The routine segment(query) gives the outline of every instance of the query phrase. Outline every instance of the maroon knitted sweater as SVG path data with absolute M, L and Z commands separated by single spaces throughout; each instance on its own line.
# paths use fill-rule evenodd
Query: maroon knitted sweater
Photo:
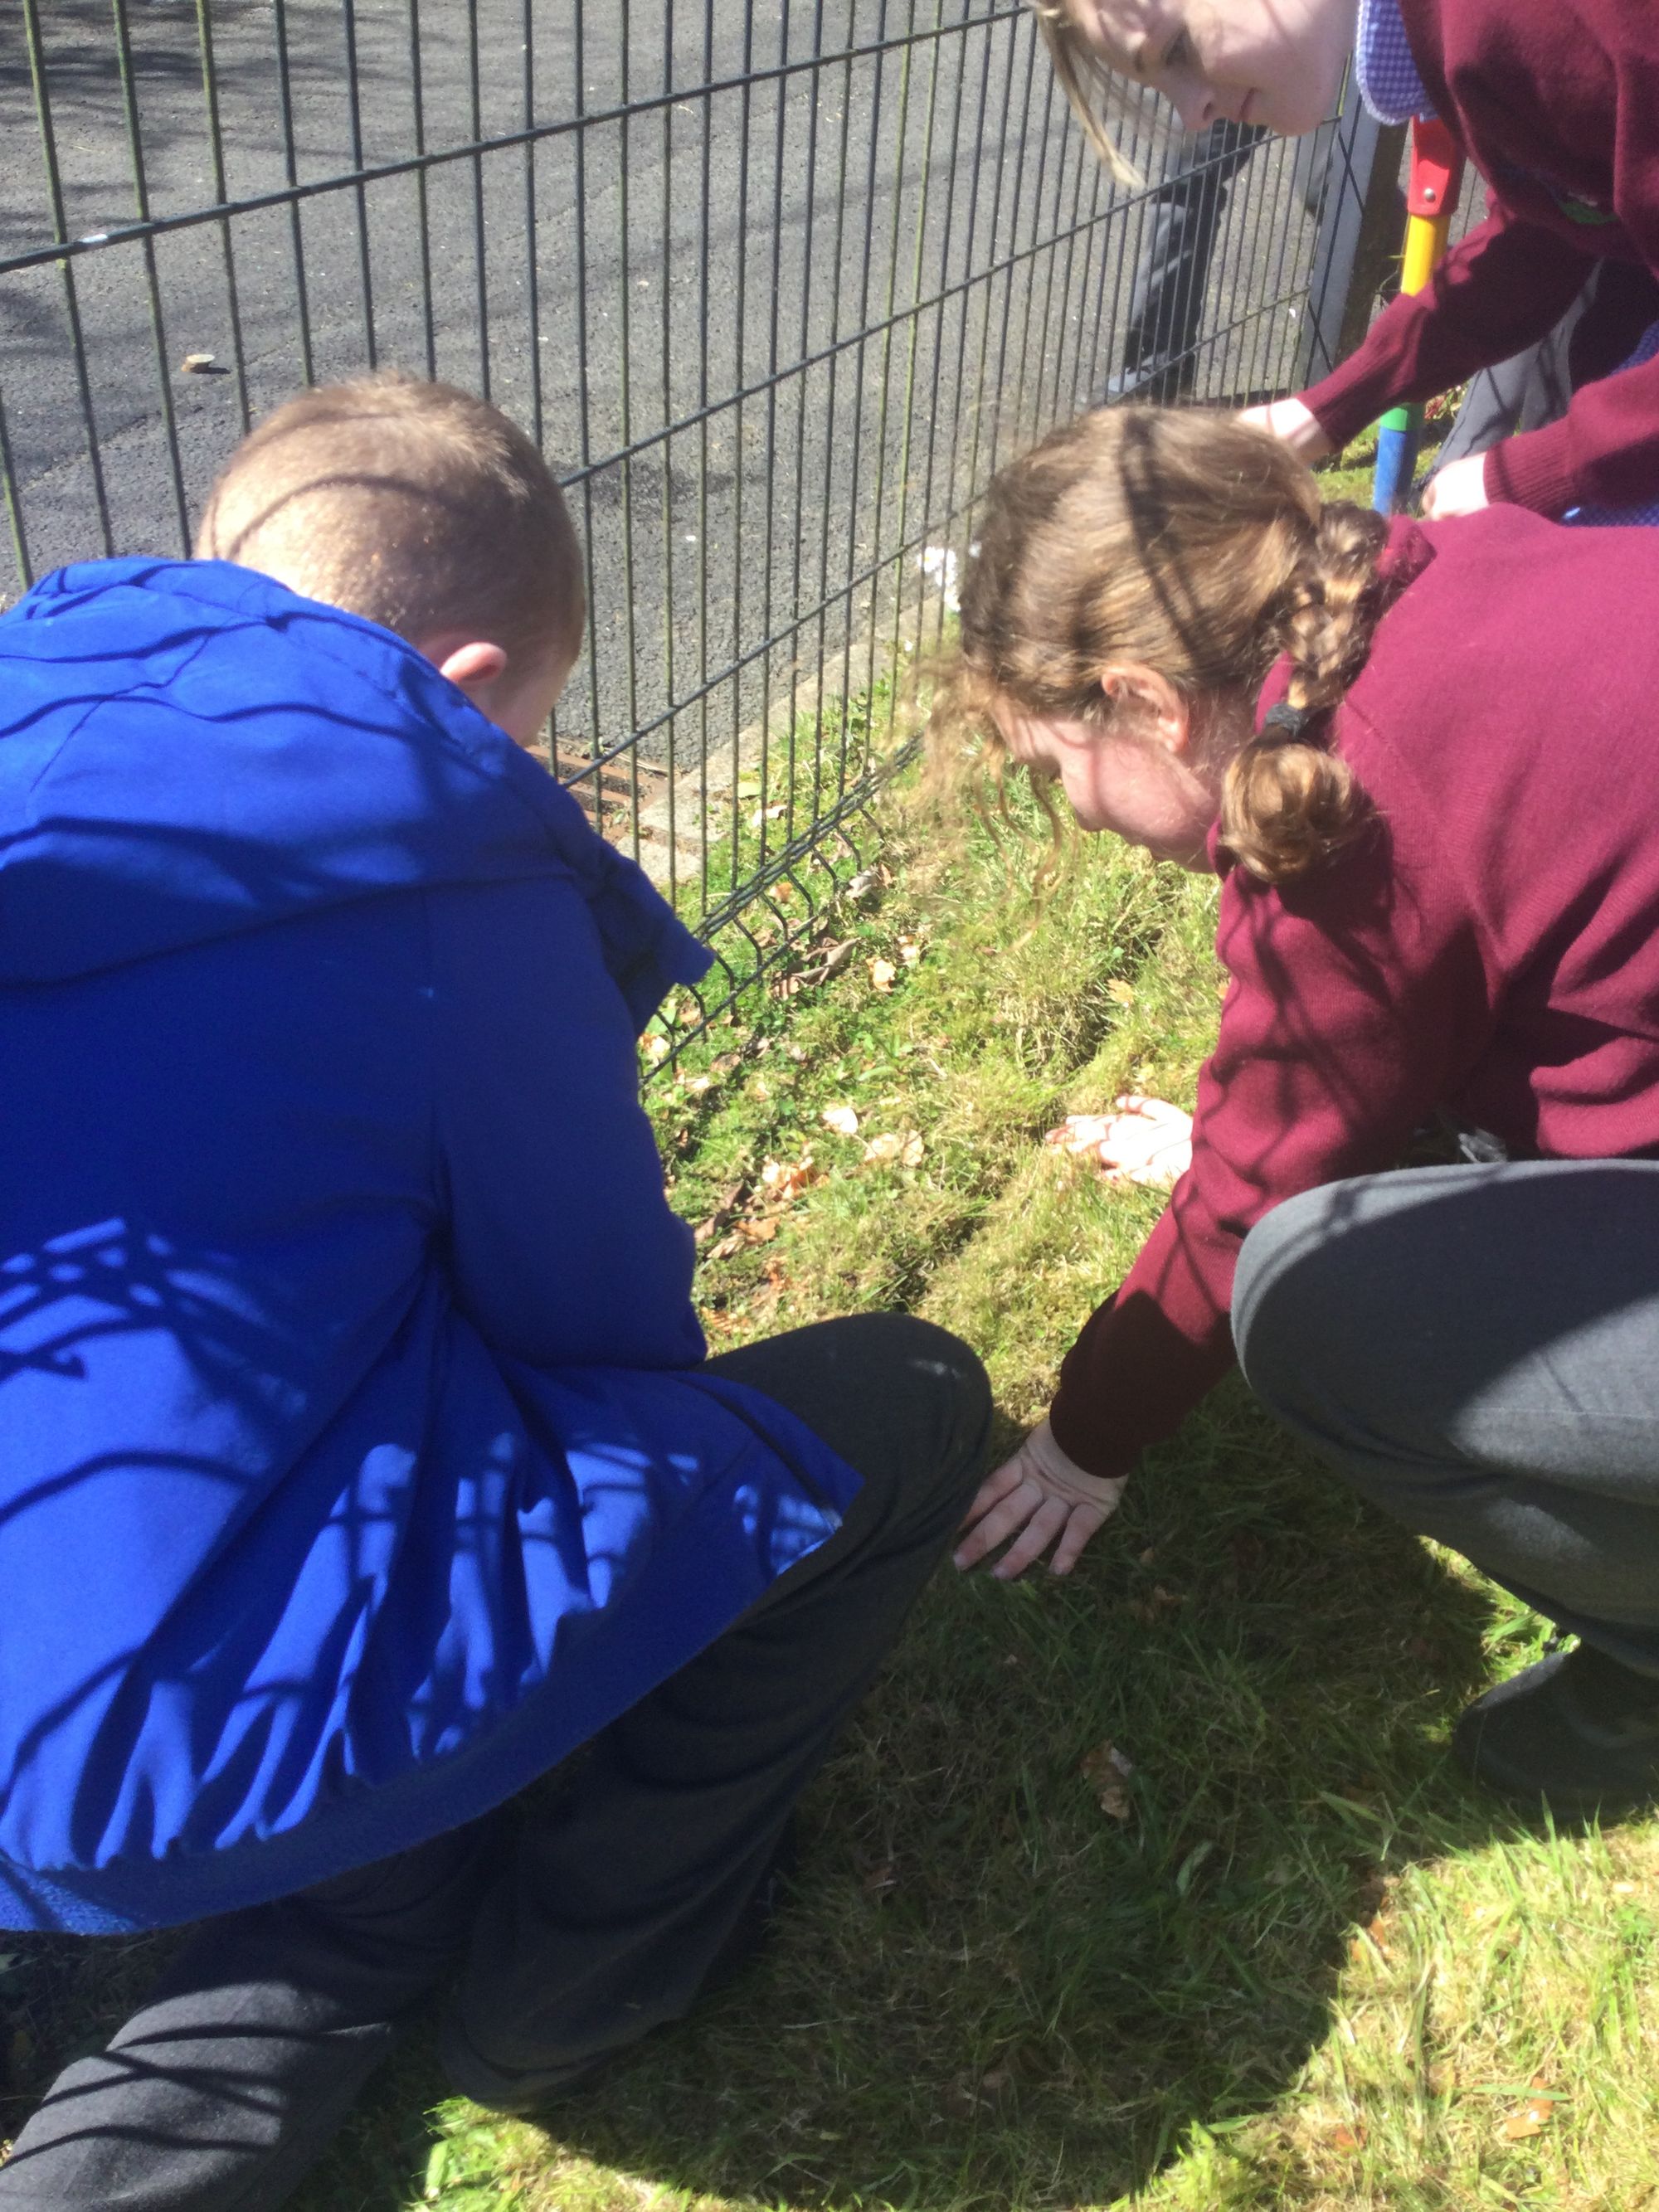
M 1504 1139 L 1516 1157 L 1659 1156 L 1659 820 L 1649 799 L 1659 757 L 1659 530 L 1561 529 L 1510 505 L 1442 525 L 1396 524 L 1390 558 L 1409 581 L 1379 626 L 1370 658 L 1340 711 L 1332 739 L 1373 799 L 1381 827 L 1319 872 L 1277 890 L 1233 868 L 1221 887 L 1217 950 L 1230 975 L 1217 1048 L 1200 1076 L 1192 1166 L 1117 1295 L 1093 1316 L 1066 1361 L 1051 1419 L 1062 1449 L 1097 1474 L 1122 1474 L 1146 1444 L 1168 1436 L 1233 1359 L 1228 1313 L 1237 1252 L 1248 1229 L 1278 1200 L 1332 1180 L 1386 1168 L 1437 1106 Z M 1262 709 L 1284 689 L 1280 672 L 1263 691 Z
M 1425 291 L 1393 302 L 1349 359 L 1303 397 L 1328 434 L 1340 445 L 1393 404 L 1428 398 L 1544 337 L 1604 258 L 1659 277 L 1659 9 L 1645 0 L 1399 0 L 1408 45 L 1432 105 L 1491 187 L 1488 217 L 1450 252 Z M 1562 422 L 1508 440 L 1486 455 L 1487 495 L 1555 516 L 1583 501 L 1619 506 L 1659 499 L 1659 360 L 1607 377 L 1634 343 L 1627 276 L 1574 343 L 1574 374 L 1601 378 L 1577 390 Z M 1659 293 L 1649 295 L 1648 319 L 1659 316 Z

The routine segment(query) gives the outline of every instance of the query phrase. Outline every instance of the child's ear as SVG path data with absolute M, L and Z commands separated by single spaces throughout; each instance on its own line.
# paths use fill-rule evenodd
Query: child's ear
M 508 658 L 503 647 L 490 642 L 478 641 L 466 642 L 440 654 L 428 652 L 441 674 L 471 697 L 495 684 L 506 671 Z
M 1100 686 L 1107 699 L 1135 732 L 1158 744 L 1174 755 L 1184 754 L 1188 749 L 1192 735 L 1190 707 L 1185 695 L 1159 671 L 1144 664 L 1111 664 L 1101 672 Z

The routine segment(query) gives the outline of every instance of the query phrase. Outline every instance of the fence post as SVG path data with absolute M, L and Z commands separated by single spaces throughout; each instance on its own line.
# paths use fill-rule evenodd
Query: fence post
M 1355 70 L 1350 70 L 1341 110 L 1331 135 L 1319 233 L 1310 283 L 1307 315 L 1298 362 L 1298 382 L 1304 386 L 1318 380 L 1354 349 L 1365 332 L 1377 292 L 1400 250 L 1404 222 L 1399 182 L 1405 142 L 1405 125 L 1380 125 L 1363 106 Z

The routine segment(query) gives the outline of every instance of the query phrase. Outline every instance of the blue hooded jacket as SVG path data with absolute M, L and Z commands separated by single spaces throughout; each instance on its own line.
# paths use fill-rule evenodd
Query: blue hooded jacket
M 0 621 L 0 1925 L 100 1931 L 167 1924 L 279 1895 L 456 1826 L 499 1803 L 689 1660 L 837 1525 L 858 1477 L 781 1407 L 702 1370 L 689 1231 L 672 1216 L 637 1091 L 635 1036 L 668 986 L 699 976 L 708 959 L 636 868 L 595 835 L 573 799 L 401 639 L 248 571 L 213 562 L 111 562 L 58 572 Z

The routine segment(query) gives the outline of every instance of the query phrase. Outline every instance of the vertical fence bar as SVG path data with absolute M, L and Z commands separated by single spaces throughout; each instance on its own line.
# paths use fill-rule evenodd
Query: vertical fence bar
M 408 50 L 412 129 L 417 163 L 415 171 L 417 240 L 426 370 L 429 380 L 437 377 L 436 337 L 431 252 L 430 212 L 428 173 L 425 160 L 427 147 L 425 120 L 421 0 L 408 0 Z M 526 71 L 530 68 L 529 15 L 532 0 L 526 0 Z M 526 157 L 533 161 L 535 149 L 527 146 Z
M 86 339 L 80 307 L 74 261 L 66 257 L 59 264 L 99 529 L 100 549 L 106 556 L 114 550 L 101 449 L 90 381 Z M 24 16 L 33 94 L 46 179 L 49 206 L 55 241 L 68 243 L 67 221 L 40 15 L 40 0 L 24 0 Z M 21 549 L 25 543 L 21 512 L 17 509 L 8 464 L 8 502 L 14 542 Z M 20 551 L 20 574 L 26 566 L 26 558 Z
M 290 237 L 298 315 L 302 380 L 308 387 L 316 382 L 300 198 L 297 195 L 299 175 L 287 14 L 288 0 L 271 0 L 285 173 L 291 197 L 289 203 Z
M 471 156 L 474 243 L 477 310 L 477 336 L 480 387 L 483 398 L 489 398 L 492 392 L 491 355 L 487 262 L 487 232 L 482 152 L 475 150 Z M 477 0 L 466 0 L 467 49 L 471 126 L 474 149 L 480 147 L 483 137 L 478 28 Z
M 216 198 L 222 207 L 228 198 L 210 0 L 196 0 L 205 115 Z M 241 427 L 245 434 L 252 424 L 238 288 L 230 220 L 226 216 L 217 225 L 220 234 Z
M 17 482 L 3 392 L 0 387 L 0 489 L 3 494 L 9 530 L 21 586 L 26 592 L 34 580 Z
M 536 169 L 537 148 L 532 136 L 537 116 L 533 0 L 524 0 L 521 21 L 523 121 L 526 136 L 523 151 L 524 179 L 526 290 L 531 390 L 531 435 L 539 449 L 544 442 L 543 371 L 540 319 L 538 199 Z
M 663 0 L 663 62 L 661 120 L 662 185 L 659 213 L 663 246 L 660 368 L 663 425 L 660 512 L 663 611 L 663 695 L 670 717 L 665 725 L 668 777 L 665 793 L 667 888 L 672 901 L 678 893 L 678 722 L 673 712 L 676 690 L 675 650 L 676 604 L 672 483 L 673 363 L 672 337 L 674 173 L 675 0 Z
M 360 178 L 364 164 L 356 21 L 356 0 L 342 0 L 342 21 L 346 69 L 350 154 L 353 169 L 360 173 L 353 187 L 356 211 L 359 268 L 367 360 L 371 370 L 378 365 L 373 275 L 366 189 Z
M 167 450 L 170 482 L 174 501 L 180 552 L 189 552 L 191 531 L 170 377 L 162 306 L 153 237 L 147 231 L 141 242 L 161 405 Z M 125 0 L 112 0 L 129 152 L 131 163 L 136 212 L 140 224 L 149 224 L 150 209 L 143 139 Z
M 633 533 L 633 405 L 632 402 L 633 301 L 630 208 L 631 135 L 629 96 L 631 80 L 631 49 L 629 11 L 624 7 L 616 17 L 620 44 L 619 67 L 622 111 L 618 128 L 619 390 L 623 550 L 623 591 L 626 643 L 625 698 L 629 728 L 639 728 L 638 655 L 636 625 L 637 585 Z M 628 759 L 630 782 L 629 831 L 636 860 L 639 842 L 638 748 L 630 748 Z

